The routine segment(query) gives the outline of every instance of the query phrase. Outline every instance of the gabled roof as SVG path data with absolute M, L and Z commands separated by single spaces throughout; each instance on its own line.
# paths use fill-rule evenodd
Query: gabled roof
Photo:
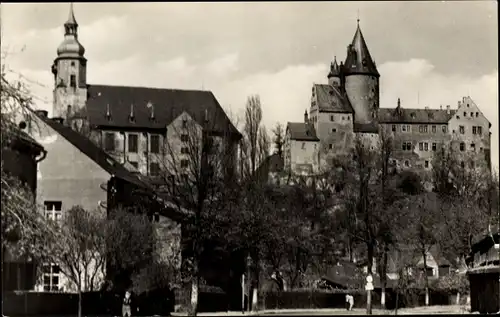
M 349 47 L 348 52 L 344 66 L 345 75 L 358 74 L 364 74 L 371 75 L 379 77 L 380 76 L 378 72 L 375 64 L 370 54 L 362 33 L 358 23 L 357 29 L 351 44 Z
M 338 87 L 333 86 L 324 84 L 315 84 L 314 86 L 316 91 L 317 99 L 317 104 L 320 112 L 348 113 L 353 113 L 353 109 L 347 97 L 343 95 L 340 91 Z
M 130 182 L 138 186 L 150 189 L 151 187 L 148 183 L 142 180 L 136 175 L 129 171 L 123 166 L 85 136 L 62 124 L 52 119 L 45 117 L 34 112 L 35 117 L 36 116 L 65 139 L 78 149 L 89 158 L 96 163 L 103 169 L 110 174 L 117 177 Z
M 29 149 L 29 151 L 37 155 L 44 151 L 43 145 L 41 145 L 29 135 L 2 114 L 1 113 L 2 119 L 1 118 L 2 138 L 2 142 L 6 141 L 6 143 L 1 146 L 10 146 L 14 148 L 18 148 Z
M 98 85 L 89 85 L 86 108 L 75 116 L 87 117 L 91 125 L 114 128 L 147 129 L 164 129 L 183 112 L 187 112 L 199 124 L 204 124 L 205 115 L 208 115 L 208 120 L 214 124 L 209 126 L 212 131 L 223 133 L 229 133 L 239 138 L 241 136 L 228 117 L 211 91 L 168 89 L 141 87 Z M 130 120 L 131 111 L 134 118 Z
M 399 123 L 420 124 L 418 123 L 427 124 L 447 124 L 450 119 L 451 119 L 457 110 L 450 110 L 448 114 L 447 110 L 433 109 L 410 109 L 399 107 L 397 108 L 380 108 L 378 118 L 380 123 Z
M 290 138 L 291 140 L 302 141 L 319 141 L 318 137 L 317 137 L 315 129 L 313 125 L 309 123 L 304 123 L 288 122 L 287 126 L 287 130 L 290 134 Z
M 444 257 L 438 245 L 433 245 L 429 250 L 429 252 L 432 256 L 436 262 L 438 266 L 450 266 L 452 265 L 450 261 Z

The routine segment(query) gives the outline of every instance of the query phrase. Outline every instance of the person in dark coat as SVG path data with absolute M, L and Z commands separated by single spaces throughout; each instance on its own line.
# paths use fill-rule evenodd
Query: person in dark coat
M 132 311 L 131 306 L 132 304 L 131 295 L 130 291 L 126 291 L 125 296 L 123 300 L 122 307 L 122 316 L 125 317 L 131 317 L 132 315 Z

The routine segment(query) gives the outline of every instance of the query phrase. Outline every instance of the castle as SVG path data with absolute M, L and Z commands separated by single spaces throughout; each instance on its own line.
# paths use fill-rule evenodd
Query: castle
M 463 97 L 458 103 L 457 108 L 453 109 L 448 105 L 445 109 L 414 109 L 404 108 L 398 98 L 396 108 L 380 108 L 379 83 L 380 76 L 375 62 L 371 56 L 361 30 L 359 20 L 352 43 L 347 47 L 347 55 L 345 61 L 338 64 L 336 58 L 331 64 L 328 76 L 328 84 L 313 84 L 310 109 L 304 113 L 304 122 L 288 122 L 286 129 L 284 149 L 284 168 L 292 173 L 309 175 L 319 173 L 327 164 L 328 158 L 344 152 L 351 147 L 356 136 L 363 138 L 371 149 L 375 149 L 378 144 L 379 134 L 384 131 L 393 137 L 392 163 L 402 169 L 410 169 L 424 171 L 431 169 L 433 154 L 441 144 L 452 142 L 452 146 L 465 160 L 465 156 L 473 157 L 491 166 L 490 152 L 491 124 L 470 97 Z

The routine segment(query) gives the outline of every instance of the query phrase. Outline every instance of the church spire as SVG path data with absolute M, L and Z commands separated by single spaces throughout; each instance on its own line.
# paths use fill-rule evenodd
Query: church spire
M 379 74 L 370 54 L 359 25 L 359 17 L 357 21 L 358 22 L 357 29 L 351 44 L 348 47 L 347 57 L 345 63 L 345 75 L 356 74 L 362 74 L 371 75 L 379 77 Z
M 64 41 L 61 44 L 57 50 L 58 56 L 62 56 L 83 57 L 85 50 L 83 46 L 79 43 L 77 29 L 78 31 L 78 24 L 76 21 L 74 13 L 73 3 L 70 3 L 70 7 L 69 11 L 68 20 L 64 23 L 65 35 Z

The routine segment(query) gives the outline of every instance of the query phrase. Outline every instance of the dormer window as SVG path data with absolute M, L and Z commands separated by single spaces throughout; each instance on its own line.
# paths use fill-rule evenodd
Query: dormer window
M 478 117 L 479 113 L 477 111 L 476 113 L 476 117 Z

